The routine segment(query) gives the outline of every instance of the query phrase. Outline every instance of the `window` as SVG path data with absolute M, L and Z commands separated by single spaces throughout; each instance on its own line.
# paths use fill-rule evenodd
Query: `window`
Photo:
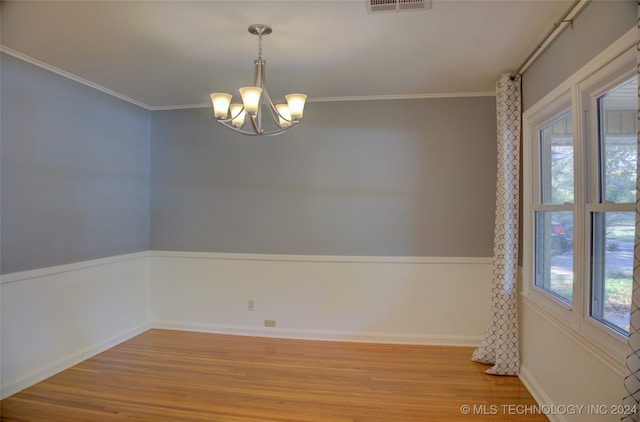
M 543 127 L 538 132 L 536 161 L 539 177 L 539 182 L 536 194 L 535 219 L 535 285 L 569 304 L 572 302 L 573 271 L 572 246 L 574 187 L 574 157 L 572 119 L 573 114 L 569 113 Z
M 523 194 L 525 207 L 523 211 L 524 238 L 523 249 L 524 279 L 523 294 L 543 311 L 611 356 L 621 360 L 624 355 L 629 328 L 635 229 L 635 209 L 637 153 L 638 86 L 635 51 L 630 42 L 616 52 L 611 52 L 608 59 L 599 58 L 592 66 L 586 66 L 524 114 L 523 163 Z
M 595 110 L 597 126 L 597 132 L 594 137 L 597 168 L 591 170 L 592 182 L 596 187 L 586 207 L 590 224 L 590 246 L 591 254 L 590 289 L 591 304 L 590 315 L 594 318 L 612 328 L 626 334 L 629 328 L 632 285 L 633 251 L 635 228 L 635 197 L 637 152 L 636 121 L 638 82 L 635 76 L 597 97 Z

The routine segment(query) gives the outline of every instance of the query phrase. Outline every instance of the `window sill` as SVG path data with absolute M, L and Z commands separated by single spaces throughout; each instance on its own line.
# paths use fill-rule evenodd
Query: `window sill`
M 522 303 L 538 314 L 582 348 L 588 352 L 622 377 L 624 377 L 625 372 L 626 350 L 627 346 L 625 342 L 613 335 L 609 335 L 603 332 L 595 335 L 592 330 L 587 331 L 584 329 L 573 324 L 571 319 L 560 315 L 553 310 L 555 304 L 545 303 L 530 293 L 522 292 L 520 295 L 522 299 Z M 551 298 L 547 300 L 551 303 Z

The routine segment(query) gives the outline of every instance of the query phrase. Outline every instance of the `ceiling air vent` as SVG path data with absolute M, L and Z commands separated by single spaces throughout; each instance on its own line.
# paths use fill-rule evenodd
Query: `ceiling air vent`
M 431 8 L 432 0 L 367 0 L 367 8 L 370 13 L 397 11 L 426 10 Z

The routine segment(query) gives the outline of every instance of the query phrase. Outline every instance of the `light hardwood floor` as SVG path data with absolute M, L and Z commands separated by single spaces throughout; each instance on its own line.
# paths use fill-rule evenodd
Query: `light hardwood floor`
M 253 421 L 322 422 L 380 422 L 482 420 L 493 421 L 545 421 L 546 416 L 532 414 L 535 402 L 518 378 L 489 376 L 482 373 L 488 367 L 470 361 L 471 348 L 305 341 L 220 335 L 162 330 L 150 330 L 136 337 L 2 401 L 1 408 L 2 421 L 205 421 L 248 422 Z M 470 415 L 465 415 L 461 410 L 464 405 L 469 405 Z

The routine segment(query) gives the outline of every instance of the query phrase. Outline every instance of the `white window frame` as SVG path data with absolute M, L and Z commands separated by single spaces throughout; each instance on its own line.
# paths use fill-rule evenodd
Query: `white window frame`
M 579 107 L 584 110 L 583 123 L 584 144 L 589 144 L 588 151 L 594 151 L 597 147 L 599 135 L 598 130 L 598 120 L 596 114 L 598 110 L 597 102 L 600 97 L 631 78 L 637 74 L 636 63 L 636 51 L 630 50 L 617 58 L 604 68 L 589 77 L 578 85 Z M 628 337 L 623 335 L 608 327 L 596 319 L 590 316 L 590 289 L 583 289 L 582 300 L 585 304 L 581 318 L 582 328 L 594 336 L 599 337 L 606 335 L 610 336 L 626 343 Z M 609 212 L 616 211 L 635 212 L 635 203 L 627 204 L 596 203 L 591 201 L 598 195 L 598 188 L 596 180 L 589 180 L 587 184 L 588 189 L 583 216 L 586 225 L 590 225 L 589 215 L 593 212 Z M 590 165 L 593 169 L 597 164 L 597 157 L 589 156 Z M 585 273 L 588 282 L 591 278 L 591 273 Z M 590 233 L 591 229 L 585 226 L 585 232 Z M 584 240 L 590 243 L 590 238 Z M 588 175 L 595 178 L 594 174 Z
M 588 178 L 588 167 L 594 168 L 597 158 L 590 153 L 589 143 L 597 142 L 597 122 L 590 115 L 598 98 L 631 77 L 636 73 L 636 34 L 635 27 L 524 113 L 523 120 L 523 276 L 521 285 L 523 298 L 533 304 L 555 322 L 565 327 L 586 345 L 599 354 L 619 364 L 625 361 L 627 343 L 627 337 L 610 328 L 590 315 L 589 235 L 591 231 L 588 213 L 601 208 L 608 211 L 619 210 L 629 211 L 629 204 L 609 204 L 605 207 L 585 202 L 593 196 L 593 190 L 597 188 Z M 571 306 L 535 284 L 535 236 L 534 229 L 535 211 L 545 209 L 538 201 L 540 174 L 537 165 L 539 130 L 570 112 L 572 116 L 574 147 L 574 205 L 566 204 L 574 213 L 573 297 Z
M 540 146 L 538 137 L 541 130 L 572 111 L 571 90 L 563 90 L 555 93 L 554 98 L 547 102 L 539 111 L 528 118 L 524 133 L 523 164 L 524 173 L 529 175 L 529 182 L 524 187 L 524 197 L 528 204 L 525 208 L 526 212 L 524 221 L 525 231 L 523 247 L 527 259 L 522 259 L 530 279 L 525 291 L 529 297 L 534 298 L 539 301 L 545 302 L 546 309 L 565 322 L 569 324 L 572 306 L 553 295 L 535 285 L 535 273 L 536 269 L 535 256 L 535 211 L 574 211 L 575 205 L 566 204 L 548 206 L 541 203 L 540 199 L 541 189 L 538 183 L 541 179 L 540 171 L 541 167 L 538 153 Z M 574 169 L 577 155 L 575 149 L 575 119 L 572 119 L 574 138 Z M 574 189 L 574 204 L 577 203 L 575 196 L 578 189 Z M 575 273 L 575 260 L 574 262 L 574 275 Z

